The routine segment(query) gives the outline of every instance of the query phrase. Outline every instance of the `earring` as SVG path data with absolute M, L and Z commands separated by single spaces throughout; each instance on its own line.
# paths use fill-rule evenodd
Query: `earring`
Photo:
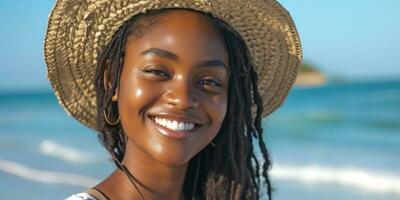
M 110 125 L 113 126 L 118 124 L 120 120 L 120 116 L 118 114 L 118 119 L 114 122 L 109 121 L 107 117 L 106 111 L 104 109 L 103 112 L 105 121 Z
M 212 140 L 210 144 L 212 145 L 210 146 L 216 147 L 216 145 Z

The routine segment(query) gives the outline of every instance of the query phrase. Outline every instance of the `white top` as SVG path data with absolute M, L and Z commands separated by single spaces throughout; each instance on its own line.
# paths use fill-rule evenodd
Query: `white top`
M 72 195 L 65 199 L 66 200 L 98 200 L 95 197 L 87 193 L 83 192 L 79 193 L 77 193 Z

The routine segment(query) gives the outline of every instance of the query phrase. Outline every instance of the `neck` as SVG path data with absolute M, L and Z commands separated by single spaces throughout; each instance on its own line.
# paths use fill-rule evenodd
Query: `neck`
M 126 152 L 136 152 L 134 153 L 126 153 L 123 160 L 122 164 L 130 171 L 134 178 L 134 182 L 143 196 L 145 200 L 149 199 L 154 200 L 164 199 L 179 200 L 183 199 L 183 194 L 182 190 L 188 164 L 188 163 L 181 166 L 170 165 L 156 161 L 149 155 L 136 148 L 127 140 Z M 122 170 L 117 169 L 107 178 L 96 187 L 101 190 L 111 199 L 127 200 L 130 199 L 141 199 L 140 194 L 131 182 L 126 174 Z

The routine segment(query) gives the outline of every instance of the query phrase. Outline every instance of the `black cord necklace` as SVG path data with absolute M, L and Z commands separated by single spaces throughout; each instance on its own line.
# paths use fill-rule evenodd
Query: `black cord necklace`
M 116 163 L 118 168 L 121 169 L 128 178 L 132 184 L 138 192 L 141 200 L 145 200 L 144 197 L 139 188 L 136 184 L 136 179 L 132 174 L 128 168 L 124 165 L 116 158 L 114 154 L 112 154 L 112 158 L 115 162 Z M 198 179 L 199 173 L 200 164 L 201 160 L 201 153 L 199 153 L 196 163 L 196 166 L 195 177 L 192 192 L 190 200 L 195 200 L 195 196 L 196 192 Z M 108 200 L 110 200 L 106 195 L 102 193 L 107 199 Z
M 140 196 L 141 200 L 145 200 L 142 193 L 141 192 L 135 182 L 135 178 L 134 177 L 127 167 L 126 166 L 122 164 L 118 161 L 117 163 L 119 168 L 123 171 L 130 181 L 135 188 L 138 192 Z

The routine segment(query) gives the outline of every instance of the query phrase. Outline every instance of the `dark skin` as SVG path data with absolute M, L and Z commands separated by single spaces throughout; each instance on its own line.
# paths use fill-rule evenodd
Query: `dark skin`
M 136 184 L 146 200 L 167 199 L 175 200 L 184 199 L 182 189 L 189 161 L 212 141 L 218 132 L 226 115 L 229 77 L 228 72 L 228 54 L 220 36 L 206 18 L 197 12 L 184 10 L 174 10 L 159 16 L 157 25 L 140 37 L 130 36 L 127 41 L 124 65 L 120 79 L 120 84 L 112 100 L 117 101 L 122 127 L 128 138 L 126 145 L 126 153 L 122 163 L 130 170 L 137 180 Z M 107 178 L 96 186 L 111 199 L 125 200 L 140 199 L 140 195 L 123 172 L 117 169 Z M 189 136 L 182 138 L 169 137 L 161 133 L 153 121 L 154 117 L 158 117 L 177 121 L 192 122 L 198 125 Z

